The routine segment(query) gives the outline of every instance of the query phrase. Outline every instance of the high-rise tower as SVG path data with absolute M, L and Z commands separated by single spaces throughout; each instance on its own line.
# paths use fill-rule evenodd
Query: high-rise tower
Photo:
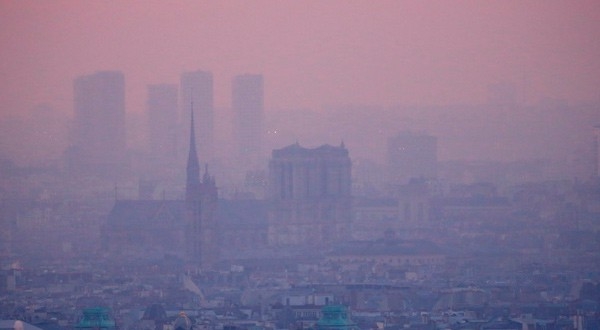
M 197 71 L 185 72 L 181 75 L 180 82 L 180 99 L 181 113 L 180 117 L 183 123 L 188 123 L 190 119 L 188 108 L 189 104 L 193 102 L 196 113 L 195 129 L 198 136 L 198 151 L 203 163 L 208 162 L 212 160 L 214 149 L 214 111 L 213 88 L 213 76 L 211 72 L 203 71 Z
M 186 193 L 185 197 L 186 211 L 186 228 L 185 232 L 186 248 L 186 254 L 189 261 L 197 264 L 204 268 L 211 268 L 218 259 L 217 230 L 216 216 L 217 200 L 217 190 L 214 178 L 208 174 L 207 167 L 201 182 L 200 177 L 200 168 L 196 146 L 194 122 L 194 114 L 192 109 L 190 117 L 190 133 L 188 158 L 186 170 Z
M 74 80 L 74 102 L 75 118 L 70 159 L 73 169 L 79 172 L 89 173 L 112 178 L 122 173 L 127 168 L 126 155 L 125 112 L 125 85 L 123 73 L 118 71 L 103 71 L 92 74 L 81 76 Z
M 262 144 L 264 125 L 264 97 L 263 76 L 256 74 L 245 74 L 234 77 L 232 85 L 232 106 L 235 119 L 235 123 L 234 127 L 237 144 L 238 154 L 244 162 L 251 162 L 251 166 L 262 157 Z

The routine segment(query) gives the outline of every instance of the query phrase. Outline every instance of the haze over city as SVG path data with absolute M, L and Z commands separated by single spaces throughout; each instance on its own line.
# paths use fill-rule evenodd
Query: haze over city
M 595 1 L 566 2 L 518 1 L 485 2 L 401 1 L 385 1 L 374 5 L 368 2 L 344 1 L 281 3 L 270 1 L 235 2 L 123 3 L 102 2 L 84 3 L 65 1 L 42 3 L 31 1 L 6 1 L 1 4 L 2 92 L 0 101 L 2 114 L 23 112 L 40 103 L 49 103 L 64 112 L 70 112 L 72 96 L 71 80 L 76 76 L 98 70 L 122 70 L 127 78 L 127 111 L 144 111 L 145 85 L 155 83 L 176 82 L 181 72 L 201 68 L 215 73 L 216 107 L 230 107 L 229 92 L 231 76 L 242 73 L 263 73 L 266 78 L 266 108 L 319 108 L 325 105 L 340 104 L 415 105 L 469 104 L 486 102 L 488 83 L 513 82 L 518 88 L 521 99 L 533 103 L 544 97 L 580 102 L 598 101 L 600 78 L 598 33 L 600 21 L 600 7 Z
M 596 1 L 250 1 L 40 2 L 0 1 L 0 329 L 29 330 L 372 330 L 600 329 L 600 4 Z
M 598 103 L 600 79 L 598 32 L 600 11 L 596 2 L 526 2 L 514 1 L 483 3 L 463 2 L 384 2 L 374 5 L 364 2 L 327 2 L 277 3 L 269 2 L 231 3 L 183 2 L 175 5 L 158 2 L 117 4 L 108 2 L 88 3 L 58 2 L 42 3 L 26 2 L 2 2 L 2 30 L 0 34 L 3 79 L 0 94 L 0 116 L 26 116 L 41 104 L 71 118 L 73 113 L 73 78 L 100 70 L 119 70 L 125 74 L 127 113 L 140 114 L 146 111 L 146 85 L 161 83 L 177 83 L 181 72 L 202 69 L 213 73 L 215 108 L 227 109 L 231 106 L 231 78 L 240 73 L 259 73 L 265 76 L 265 110 L 267 115 L 280 113 L 284 110 L 311 110 L 320 113 L 339 106 L 366 106 L 370 107 L 476 105 L 488 103 L 490 85 L 507 84 L 513 89 L 511 97 L 520 105 L 533 105 L 547 99 L 575 104 Z M 406 129 L 425 130 L 433 134 L 444 134 L 434 122 L 445 116 L 456 118 L 470 117 L 470 112 L 460 107 L 427 111 L 393 110 Z M 462 152 L 470 145 L 453 144 L 440 149 L 441 159 L 479 158 Z M 19 163 L 28 163 L 28 158 L 44 154 L 33 147 L 35 141 L 20 149 Z M 512 160 L 527 157 L 522 155 L 485 154 L 482 159 L 507 157 Z M 514 109 L 505 115 L 516 118 L 529 115 Z M 127 136 L 135 142 L 141 140 L 140 133 L 130 131 Z M 484 116 L 471 124 L 483 126 L 491 122 Z M 20 144 L 28 143 L 27 137 L 11 135 Z M 388 115 L 371 109 L 372 116 L 384 118 Z M 230 117 L 219 120 L 222 132 Z M 53 135 L 61 146 L 65 146 L 64 138 Z M 407 126 L 406 120 L 419 122 Z M 227 115 L 226 109 L 215 115 Z

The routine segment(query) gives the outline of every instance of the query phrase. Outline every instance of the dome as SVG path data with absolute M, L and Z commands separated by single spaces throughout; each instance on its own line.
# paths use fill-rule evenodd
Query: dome
M 190 330 L 192 327 L 192 323 L 190 319 L 184 312 L 180 312 L 178 317 L 174 320 L 173 326 L 174 330 Z

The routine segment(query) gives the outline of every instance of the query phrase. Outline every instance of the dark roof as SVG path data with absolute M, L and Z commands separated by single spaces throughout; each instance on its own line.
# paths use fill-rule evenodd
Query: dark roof
M 458 207 L 507 207 L 511 205 L 508 199 L 504 197 L 467 197 L 463 198 L 459 197 L 450 197 L 446 198 L 441 198 L 436 200 L 436 203 L 443 206 Z
M 322 155 L 327 155 L 348 156 L 348 151 L 343 145 L 338 147 L 332 146 L 328 144 L 323 145 L 316 148 L 305 148 L 301 146 L 297 143 L 296 143 L 283 148 L 271 151 L 274 158 L 279 157 L 296 157 L 294 156 L 302 157 Z
M 174 225 L 183 225 L 185 205 L 184 201 L 162 200 L 117 200 L 108 216 L 107 223 L 109 226 L 131 228 L 138 228 L 150 225 L 159 225 L 163 226 L 171 224 Z
M 393 198 L 354 198 L 353 203 L 354 207 L 392 207 L 397 208 L 398 206 L 398 200 Z
M 132 229 L 150 226 L 157 227 L 184 226 L 185 217 L 185 202 L 181 200 L 117 200 L 114 205 L 108 216 L 107 225 L 116 228 L 128 228 Z M 267 225 L 267 205 L 265 201 L 257 200 L 227 200 L 219 199 L 216 216 L 218 223 L 225 228 L 265 228 Z
M 217 220 L 223 228 L 233 227 L 237 229 L 242 228 L 267 228 L 267 202 L 260 200 L 219 200 L 218 203 L 217 216 Z
M 375 256 L 400 255 L 410 255 L 433 254 L 442 254 L 442 251 L 435 243 L 424 240 L 388 240 L 368 241 L 357 241 L 344 243 L 334 248 L 331 254 L 336 256 L 351 255 L 362 255 L 367 256 L 371 255 Z

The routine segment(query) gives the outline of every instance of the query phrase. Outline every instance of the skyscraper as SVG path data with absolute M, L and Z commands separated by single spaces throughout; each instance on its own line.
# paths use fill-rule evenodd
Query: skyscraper
M 196 114 L 195 127 L 198 139 L 198 152 L 201 163 L 207 163 L 213 158 L 214 128 L 214 110 L 213 87 L 213 76 L 211 72 L 203 71 L 197 71 L 185 72 L 181 75 L 180 82 L 180 118 L 182 123 L 188 123 L 190 120 L 189 110 L 192 103 Z M 181 139 L 180 147 L 185 148 L 185 139 Z M 183 131 L 187 130 L 187 125 L 183 124 Z
M 243 161 L 250 162 L 253 166 L 262 156 L 262 144 L 264 125 L 264 95 L 263 76 L 258 74 L 245 74 L 234 77 L 232 85 L 232 105 L 235 121 L 234 127 L 236 140 L 238 147 L 238 154 Z
M 126 155 L 125 112 L 125 83 L 123 73 L 118 71 L 102 71 L 88 75 L 80 76 L 74 80 L 74 105 L 75 115 L 74 130 L 72 136 L 71 163 L 76 170 L 108 177 L 116 177 L 127 168 Z
M 408 132 L 402 132 L 394 137 L 388 139 L 387 146 L 387 156 L 389 172 L 389 182 L 393 184 L 406 184 L 412 179 L 416 178 L 427 179 L 432 179 L 437 177 L 437 138 L 433 136 Z
M 268 239 L 270 245 L 320 245 L 341 241 L 350 237 L 351 207 L 351 162 L 348 151 L 343 144 L 338 147 L 327 145 L 312 149 L 303 148 L 296 143 L 282 149 L 274 150 L 269 165 L 269 190 Z

